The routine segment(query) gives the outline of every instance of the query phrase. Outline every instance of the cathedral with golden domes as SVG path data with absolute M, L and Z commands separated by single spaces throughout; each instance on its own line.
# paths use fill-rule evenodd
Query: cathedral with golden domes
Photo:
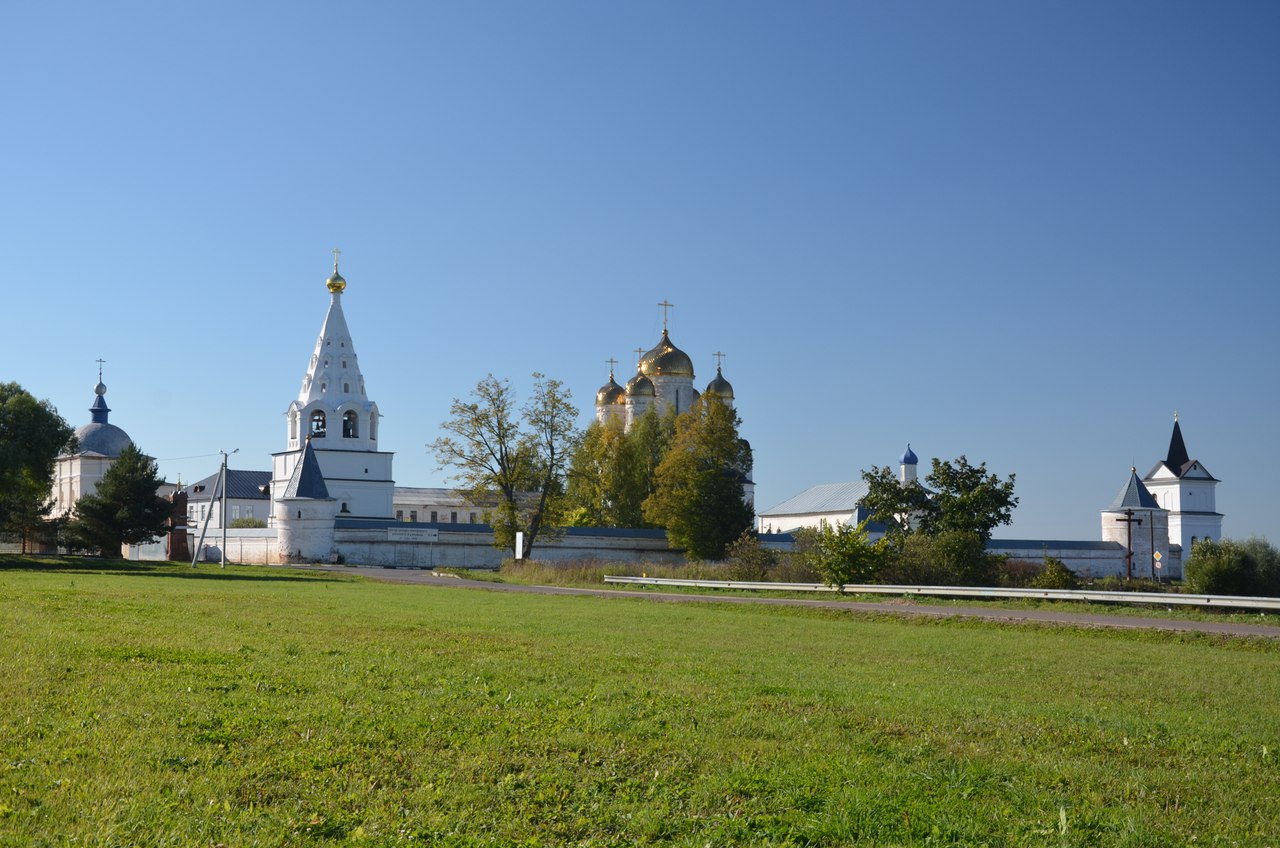
M 717 397 L 732 410 L 735 398 L 733 387 L 723 375 L 720 361 L 724 355 L 717 352 L 717 373 L 701 393 L 694 386 L 695 374 L 692 358 L 672 342 L 666 323 L 666 311 L 673 305 L 664 301 L 658 305 L 664 308 L 664 325 L 660 340 L 646 352 L 641 348 L 635 349 L 638 356 L 636 372 L 623 387 L 617 383 L 612 367 L 617 362 L 612 359 L 608 382 L 596 392 L 595 420 L 603 424 L 612 420 L 621 420 L 625 431 L 629 431 L 638 419 L 651 409 L 660 414 L 671 412 L 678 414 L 688 411 L 703 395 Z M 745 498 L 749 504 L 754 504 L 754 484 L 750 467 L 742 472 Z
M 671 341 L 664 316 L 664 326 L 660 341 L 646 352 L 636 349 L 639 356 L 636 373 L 623 387 L 617 383 L 611 366 L 608 382 L 596 392 L 596 420 L 602 423 L 612 419 L 621 419 L 628 431 L 637 419 L 651 408 L 660 413 L 673 411 L 677 414 L 688 411 L 702 394 L 716 396 L 732 409 L 734 402 L 734 391 L 718 364 L 716 375 L 701 394 L 694 388 L 695 372 L 691 358 Z M 664 302 L 660 306 L 668 308 L 672 305 Z

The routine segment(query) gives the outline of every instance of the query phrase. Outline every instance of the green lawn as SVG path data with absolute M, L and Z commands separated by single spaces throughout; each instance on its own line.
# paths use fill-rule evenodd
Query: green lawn
M 266 568 L 107 567 L 103 570 L 0 565 L 0 845 L 430 844 L 435 845 L 1280 845 L 1280 646 L 1269 642 L 892 619 L 808 610 L 547 596 L 393 585 Z

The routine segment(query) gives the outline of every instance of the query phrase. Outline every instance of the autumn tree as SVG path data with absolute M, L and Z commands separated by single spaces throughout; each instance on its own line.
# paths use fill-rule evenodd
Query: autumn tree
M 120 454 L 103 475 L 93 494 L 82 496 L 75 506 L 73 520 L 69 528 L 71 535 L 82 544 L 98 551 L 102 557 L 121 558 L 123 545 L 149 542 L 164 533 L 172 510 L 171 503 L 156 493 L 164 481 L 159 477 L 156 462 L 130 443 Z
M 744 499 L 744 481 L 751 462 L 749 446 L 738 435 L 738 415 L 715 396 L 705 396 L 675 419 L 675 433 L 670 446 L 656 469 L 656 490 L 644 503 L 645 519 L 665 528 L 671 545 L 684 549 L 692 559 L 723 559 L 726 549 L 753 521 L 753 512 Z
M 675 414 L 661 414 L 651 408 L 636 420 L 629 430 L 620 418 L 614 417 L 590 424 L 574 454 L 568 476 L 568 504 L 573 524 L 578 526 L 631 527 L 649 526 L 644 517 L 643 503 L 656 489 L 656 469 L 667 449 L 674 431 Z
M 517 532 L 524 532 L 522 556 L 528 557 L 539 534 L 558 525 L 564 508 L 565 478 L 570 457 L 580 437 L 576 427 L 577 410 L 571 405 L 572 393 L 561 382 L 535 372 L 532 397 L 519 411 L 510 381 L 489 375 L 478 383 L 469 400 L 455 399 L 451 406 L 451 418 L 441 425 L 446 434 L 429 445 L 441 467 L 453 469 L 458 492 L 472 503 L 485 508 L 499 548 L 511 549 Z

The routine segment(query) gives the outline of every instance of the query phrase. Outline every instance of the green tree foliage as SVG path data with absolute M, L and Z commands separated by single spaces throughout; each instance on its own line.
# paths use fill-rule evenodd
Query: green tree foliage
M 795 532 L 797 552 L 821 577 L 827 585 L 868 584 L 880 582 L 885 565 L 890 543 L 886 540 L 870 542 L 867 530 L 868 520 L 856 525 L 822 523 L 818 528 L 806 527 Z
M 157 490 L 164 482 L 158 475 L 158 469 L 154 460 L 146 456 L 134 445 L 129 445 L 111 465 L 98 483 L 95 493 L 84 496 L 76 503 L 70 532 L 81 544 L 97 550 L 102 557 L 121 558 L 123 544 L 138 544 L 153 540 L 164 532 L 172 507 L 168 501 L 157 494 Z
M 1187 588 L 1193 593 L 1202 594 L 1280 597 L 1280 552 L 1264 539 L 1255 538 L 1244 541 L 1224 539 L 1220 541 L 1204 540 L 1195 544 L 1185 566 Z
M 673 441 L 655 470 L 656 488 L 643 505 L 646 520 L 665 528 L 670 544 L 683 549 L 691 559 L 722 560 L 728 545 L 752 524 L 754 515 L 744 499 L 744 475 L 750 464 L 750 449 L 738 435 L 738 415 L 714 395 L 698 400 L 689 411 L 676 417 Z
M 0 526 L 25 531 L 38 524 L 47 513 L 46 503 L 49 498 L 55 459 L 62 451 L 75 449 L 75 433 L 49 402 L 38 400 L 16 383 L 0 383 Z
M 560 382 L 535 372 L 532 397 L 517 414 L 515 394 L 508 381 L 489 375 L 478 383 L 469 401 L 454 399 L 450 419 L 441 425 L 446 434 L 429 445 L 441 467 L 454 469 L 458 491 L 467 500 L 487 510 L 487 519 L 495 531 L 495 547 L 511 549 L 517 531 L 524 531 L 523 556 L 528 557 L 539 534 L 562 524 L 565 506 L 565 477 L 570 457 L 580 438 L 576 426 L 577 410 L 571 405 L 572 392 Z
M 868 494 L 863 497 L 861 504 L 870 512 L 871 520 L 883 524 L 886 529 L 886 537 L 896 541 L 926 525 L 936 512 L 936 506 L 930 499 L 929 494 L 918 481 L 912 481 L 904 486 L 890 467 L 873 467 L 861 474 L 868 487 Z
M 571 526 L 633 527 L 652 526 L 644 518 L 643 503 L 656 489 L 656 469 L 667 449 L 674 433 L 675 414 L 660 414 L 651 409 L 635 421 L 629 432 L 620 418 L 610 418 L 603 422 L 593 422 L 587 429 L 571 461 L 568 475 L 567 498 Z
M 977 534 L 985 544 L 995 527 L 1010 523 L 1018 498 L 1013 494 L 1015 475 L 1011 474 L 1005 481 L 993 474 L 988 474 L 985 462 L 973 467 L 963 455 L 952 461 L 932 460 L 932 470 L 925 480 L 925 488 L 913 482 L 903 487 L 889 467 L 873 467 L 862 475 L 870 490 L 861 502 L 871 512 L 873 520 L 886 524 L 889 537 L 899 538 L 918 531 L 932 536 L 947 531 L 963 531 Z

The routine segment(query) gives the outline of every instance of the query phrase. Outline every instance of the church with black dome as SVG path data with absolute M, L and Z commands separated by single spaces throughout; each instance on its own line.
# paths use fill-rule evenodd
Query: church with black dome
M 108 421 L 110 410 L 105 399 L 107 388 L 103 382 L 100 364 L 98 381 L 93 390 L 95 396 L 90 408 L 91 420 L 76 430 L 77 447 L 74 452 L 61 455 L 56 460 L 52 495 L 53 503 L 52 516 L 57 517 L 69 514 L 80 497 L 94 493 L 98 483 L 111 465 L 133 441 L 123 429 Z

